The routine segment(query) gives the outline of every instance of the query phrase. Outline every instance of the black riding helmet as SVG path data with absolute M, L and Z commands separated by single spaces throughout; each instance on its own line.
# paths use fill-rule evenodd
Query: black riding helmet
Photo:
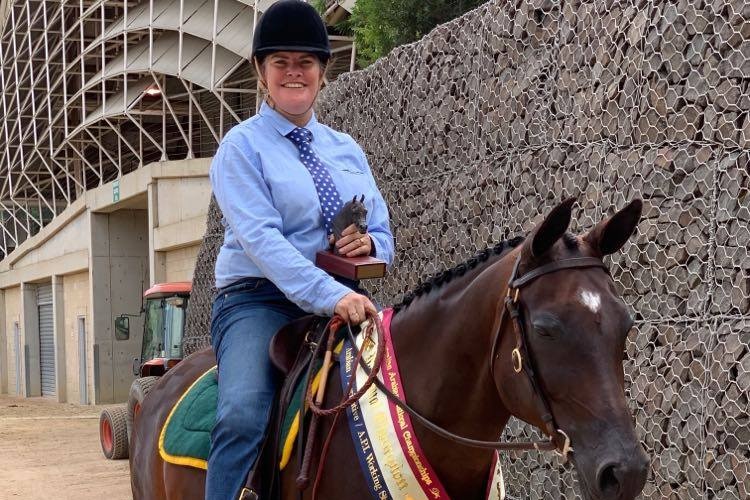
M 253 48 L 252 57 L 261 60 L 272 52 L 283 51 L 295 51 L 315 54 L 325 66 L 331 56 L 331 48 L 326 28 L 318 12 L 309 4 L 300 0 L 280 0 L 269 7 L 262 15 L 256 26 L 253 37 Z

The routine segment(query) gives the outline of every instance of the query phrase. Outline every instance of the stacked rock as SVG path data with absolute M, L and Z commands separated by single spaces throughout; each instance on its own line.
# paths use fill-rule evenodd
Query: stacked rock
M 207 228 L 196 259 L 196 265 L 192 281 L 192 287 L 191 296 L 187 307 L 185 329 L 183 340 L 183 351 L 186 356 L 211 345 L 209 329 L 213 299 L 216 294 L 214 268 L 218 252 L 223 242 L 224 234 L 224 229 L 221 223 L 222 217 L 221 211 L 212 195 L 207 218 Z
M 494 1 L 434 30 L 417 43 L 400 47 L 365 70 L 343 75 L 325 90 L 319 112 L 320 120 L 348 133 L 363 146 L 391 212 L 398 253 L 391 275 L 370 287 L 381 304 L 394 303 L 430 275 L 458 263 L 507 237 L 526 234 L 538 217 L 566 196 L 579 197 L 572 230 L 582 232 L 632 198 L 643 198 L 646 207 L 637 234 L 620 253 L 607 259 L 619 290 L 637 320 L 626 347 L 625 368 L 627 392 L 639 436 L 652 460 L 644 498 L 748 498 L 750 419 L 750 153 L 750 7 L 740 0 Z M 522 498 L 577 498 L 576 476 L 548 455 L 530 454 L 503 457 L 510 495 Z M 195 277 L 205 275 L 217 242 L 206 239 Z M 513 420 L 504 435 L 527 437 L 537 432 Z M 190 338 L 206 336 L 205 306 L 195 320 Z

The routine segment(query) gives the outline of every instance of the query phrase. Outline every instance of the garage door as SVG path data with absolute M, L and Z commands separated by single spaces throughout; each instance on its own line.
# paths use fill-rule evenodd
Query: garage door
M 54 331 L 52 304 L 52 285 L 38 286 L 38 298 L 40 349 L 41 383 L 42 396 L 56 396 L 55 366 Z

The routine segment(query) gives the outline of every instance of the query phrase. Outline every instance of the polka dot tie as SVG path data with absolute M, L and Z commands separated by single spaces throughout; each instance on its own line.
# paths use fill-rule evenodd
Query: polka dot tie
M 335 186 L 328 170 L 321 162 L 317 155 L 315 154 L 310 145 L 313 139 L 311 131 L 305 128 L 298 127 L 285 136 L 292 141 L 297 147 L 299 151 L 301 161 L 311 174 L 321 205 L 323 216 L 324 225 L 328 234 L 332 234 L 332 222 L 334 217 L 343 205 L 339 194 Z

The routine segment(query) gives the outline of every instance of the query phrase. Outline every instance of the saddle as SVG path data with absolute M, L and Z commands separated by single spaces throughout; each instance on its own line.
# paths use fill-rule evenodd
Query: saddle
M 305 408 L 305 391 L 296 391 L 299 384 L 307 385 L 307 379 L 310 375 L 310 365 L 315 362 L 312 352 L 323 335 L 330 318 L 308 315 L 290 323 L 278 331 L 272 339 L 269 349 L 269 354 L 273 364 L 284 378 L 276 398 L 258 459 L 254 468 L 249 473 L 246 484 L 240 496 L 240 500 L 273 499 L 279 498 L 279 460 L 284 423 L 291 406 L 295 403 L 301 410 Z M 301 455 L 304 449 L 305 429 L 305 411 L 300 411 L 300 422 L 296 447 L 301 460 Z M 301 400 L 297 402 L 292 400 L 297 392 Z

